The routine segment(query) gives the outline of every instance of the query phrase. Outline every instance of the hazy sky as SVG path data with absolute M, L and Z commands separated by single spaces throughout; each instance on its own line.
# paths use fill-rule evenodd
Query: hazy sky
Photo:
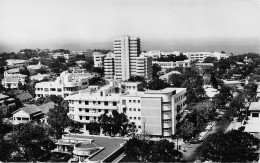
M 239 53 L 246 52 L 260 52 L 260 0 L 0 0 L 0 51 L 7 50 L 18 50 L 22 48 L 65 48 L 77 50 L 85 50 L 89 48 L 113 48 L 113 39 L 125 34 L 140 37 L 142 42 L 142 50 L 157 50 L 167 51 L 171 50 L 186 51 L 218 51 L 223 50 L 229 52 Z

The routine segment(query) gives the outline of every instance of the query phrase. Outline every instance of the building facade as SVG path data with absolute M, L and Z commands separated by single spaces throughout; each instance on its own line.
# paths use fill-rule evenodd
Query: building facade
M 95 52 L 93 53 L 94 67 L 98 67 L 103 68 L 104 66 L 104 59 L 106 55 L 107 54 L 102 54 L 98 52 Z
M 203 62 L 205 58 L 210 57 L 216 57 L 219 61 L 221 58 L 225 58 L 224 59 L 228 57 L 226 54 L 224 54 L 217 52 L 186 52 L 182 54 L 185 55 L 186 55 L 189 60 L 195 60 L 201 62 Z
M 40 97 L 46 97 L 52 95 L 60 96 L 64 98 L 68 96 L 79 92 L 79 90 L 87 88 L 89 84 L 89 79 L 92 77 L 88 76 L 87 76 L 83 73 L 76 74 L 72 73 L 67 73 L 69 72 L 65 71 L 60 74 L 60 75 L 55 81 L 43 82 L 37 83 L 35 87 L 36 88 L 35 92 L 36 96 L 36 99 Z
M 184 61 L 169 62 L 157 61 L 152 61 L 152 64 L 157 64 L 164 70 L 171 68 L 178 67 L 190 67 L 190 62 L 192 61 L 188 60 L 184 60 Z
M 138 130 L 138 133 L 142 133 L 146 132 L 155 137 L 161 137 L 170 138 L 170 136 L 176 133 L 176 123 L 177 107 L 186 108 L 186 104 L 185 103 L 186 99 L 185 95 L 186 91 L 186 88 L 167 88 L 162 90 L 154 91 L 143 91 L 142 84 L 137 82 L 125 82 L 117 84 L 111 84 L 96 90 L 87 90 L 81 91 L 77 94 L 72 95 L 67 97 L 66 100 L 69 101 L 69 117 L 74 120 L 80 122 L 83 126 L 84 130 L 86 130 L 86 124 L 92 121 L 97 121 L 99 116 L 104 113 L 111 114 L 113 110 L 126 114 L 130 122 L 134 122 Z
M 140 38 L 125 35 L 115 40 L 114 41 L 114 56 L 110 55 L 107 55 L 104 60 L 105 76 L 108 79 L 113 79 L 126 81 L 127 80 L 131 77 L 137 76 L 141 76 L 145 78 L 151 78 L 152 70 L 152 57 L 145 57 L 144 55 L 140 56 L 141 52 Z

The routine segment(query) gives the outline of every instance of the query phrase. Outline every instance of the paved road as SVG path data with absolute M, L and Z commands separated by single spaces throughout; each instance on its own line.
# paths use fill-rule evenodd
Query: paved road
M 183 145 L 184 148 L 182 148 L 183 157 L 184 161 L 190 162 L 194 162 L 196 159 L 196 150 L 200 145 L 201 147 L 202 143 L 198 144 L 191 144 L 190 146 L 187 144 Z M 224 119 L 219 121 L 218 121 L 215 126 L 214 125 L 211 131 L 210 131 L 206 134 L 204 139 L 208 137 L 208 136 L 212 134 L 221 132 L 225 132 L 229 126 L 229 124 L 232 122 L 229 120 Z

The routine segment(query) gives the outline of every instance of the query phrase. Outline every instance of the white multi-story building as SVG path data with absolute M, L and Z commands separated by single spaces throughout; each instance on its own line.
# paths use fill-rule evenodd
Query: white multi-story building
M 18 68 L 23 66 L 27 66 L 28 65 L 28 61 L 27 60 L 15 59 L 7 59 L 6 62 L 7 62 L 7 66 L 10 67 L 18 67 Z
M 86 130 L 86 124 L 92 121 L 97 121 L 99 116 L 104 113 L 111 114 L 113 110 L 117 110 L 120 113 L 124 112 L 127 116 L 130 122 L 134 122 L 136 125 L 139 133 L 148 132 L 151 136 L 160 137 L 166 137 L 168 138 L 176 133 L 176 124 L 177 106 L 181 107 L 181 109 L 185 109 L 186 105 L 185 103 L 186 99 L 185 95 L 186 91 L 186 88 L 168 88 L 161 90 L 157 90 L 143 91 L 141 83 L 135 82 L 125 82 L 117 84 L 118 85 L 113 84 L 102 87 L 100 89 L 88 90 L 81 91 L 77 94 L 72 95 L 67 97 L 66 100 L 69 101 L 69 117 L 74 120 L 80 122 L 83 126 L 84 130 Z
M 23 86 L 25 83 L 25 81 L 27 77 L 26 75 L 20 74 L 20 68 L 13 68 L 15 69 L 11 69 L 4 71 L 4 78 L 2 80 L 2 85 L 6 88 L 17 89 L 20 82 Z
M 185 61 L 181 61 L 171 62 L 173 61 L 169 62 L 157 61 L 152 61 L 153 64 L 158 64 L 162 69 L 163 70 L 170 69 L 168 68 L 181 67 L 190 67 L 190 62 L 192 61 L 188 60 L 183 60 Z
M 128 80 L 131 76 L 135 76 L 136 74 L 136 58 L 140 55 L 141 51 L 140 42 L 140 38 L 136 37 L 132 37 L 125 35 L 115 40 L 114 39 L 114 44 L 115 62 L 115 79 L 126 80 Z
M 104 64 L 105 78 L 111 80 L 115 79 L 114 78 L 115 73 L 114 72 L 114 60 L 115 56 L 112 52 L 112 54 L 108 54 L 104 59 Z
M 104 66 L 105 68 L 105 77 L 108 79 L 124 80 L 123 81 L 127 80 L 131 77 L 136 76 L 142 76 L 149 79 L 151 78 L 152 70 L 152 61 L 151 57 L 140 56 L 141 53 L 140 48 L 140 39 L 137 37 L 132 37 L 124 35 L 124 36 L 114 40 L 114 57 L 108 54 L 106 58 L 105 56 L 105 62 Z
M 141 53 L 145 55 L 143 56 L 149 56 L 155 59 L 156 58 L 167 57 L 172 55 L 175 56 L 180 56 L 180 52 L 179 51 L 167 52 L 162 52 L 158 50 L 154 50 L 154 51 L 145 52 Z
M 63 56 L 67 61 L 75 56 L 72 54 L 63 54 Z
M 55 81 L 43 82 L 37 83 L 35 87 L 36 88 L 35 92 L 36 96 L 36 99 L 40 97 L 46 97 L 52 95 L 60 96 L 64 98 L 68 96 L 79 92 L 79 90 L 87 88 L 89 84 L 89 80 L 91 77 L 91 75 L 87 76 L 83 73 L 79 73 L 73 74 L 75 73 L 69 73 L 66 71 L 65 71 L 60 74 L 60 75 Z
M 98 52 L 95 52 L 93 53 L 94 67 L 100 67 L 100 68 L 104 67 L 104 59 L 106 55 L 107 54 L 102 54 Z
M 222 58 L 226 58 L 229 57 L 225 54 L 224 54 L 217 52 L 185 52 L 187 53 L 183 53 L 183 55 L 186 55 L 189 60 L 196 60 L 200 62 L 203 62 L 205 58 L 210 57 L 216 57 L 218 60 Z

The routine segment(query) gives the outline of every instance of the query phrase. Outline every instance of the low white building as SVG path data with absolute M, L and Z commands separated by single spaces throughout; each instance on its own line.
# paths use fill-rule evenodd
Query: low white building
M 259 139 L 260 137 L 260 126 L 259 128 L 260 124 L 260 103 L 259 101 L 257 102 L 252 102 L 250 106 L 249 107 L 247 115 L 248 115 L 248 119 L 245 125 L 245 130 L 243 131 L 248 132 L 258 137 Z
M 107 54 L 102 54 L 98 52 L 94 52 L 93 55 L 94 63 L 94 67 L 98 67 L 102 68 L 104 65 L 104 59 L 106 55 Z
M 51 75 L 49 74 L 42 74 L 38 73 L 37 75 L 31 76 L 30 77 L 31 80 L 36 80 L 41 81 L 45 79 L 49 79 Z
M 35 87 L 36 89 L 35 93 L 36 95 L 36 99 L 40 97 L 46 97 L 52 95 L 60 96 L 64 98 L 68 96 L 79 92 L 79 90 L 87 88 L 89 84 L 89 79 L 92 77 L 88 77 L 84 75 L 84 73 L 77 74 L 69 73 L 66 71 L 65 71 L 60 74 L 60 75 L 55 81 L 43 82 L 37 83 Z
M 39 63 L 35 65 L 31 65 L 27 66 L 27 69 L 31 71 L 36 70 L 43 69 L 41 68 L 45 69 L 48 69 L 49 67 L 45 65 L 41 64 L 41 62 L 39 62 Z
M 36 119 L 39 114 L 41 114 L 41 109 L 40 109 L 35 105 L 30 105 L 23 107 L 19 109 L 14 112 L 13 113 L 13 124 L 25 123 L 30 121 Z
M 178 67 L 190 67 L 190 62 L 192 61 L 188 60 L 183 60 L 185 61 L 181 61 L 171 62 L 173 61 L 169 62 L 157 61 L 152 61 L 153 64 L 157 64 L 164 70 L 171 68 Z
M 186 52 L 182 54 L 185 55 L 186 55 L 189 60 L 195 60 L 201 62 L 203 62 L 205 58 L 210 57 L 216 57 L 219 61 L 222 58 L 227 58 L 229 57 L 225 54 L 224 54 L 217 52 Z
M 86 124 L 92 121 L 97 121 L 99 116 L 104 113 L 111 114 L 113 110 L 126 114 L 130 122 L 133 122 L 137 125 L 138 133 L 147 132 L 151 135 L 156 137 L 160 137 L 169 138 L 176 133 L 176 123 L 177 107 L 180 107 L 182 111 L 186 106 L 185 102 L 186 100 L 185 94 L 186 92 L 186 88 L 167 88 L 162 90 L 158 90 L 142 91 L 141 83 L 135 82 L 124 82 L 117 84 L 112 83 L 99 89 L 87 90 L 83 90 L 76 94 L 69 96 L 65 98 L 69 103 L 69 114 L 68 112 L 70 118 L 83 124 L 84 131 L 86 128 Z
M 27 60 L 17 59 L 7 59 L 6 62 L 7 62 L 7 66 L 10 67 L 18 67 L 27 66 L 28 65 L 28 61 Z

